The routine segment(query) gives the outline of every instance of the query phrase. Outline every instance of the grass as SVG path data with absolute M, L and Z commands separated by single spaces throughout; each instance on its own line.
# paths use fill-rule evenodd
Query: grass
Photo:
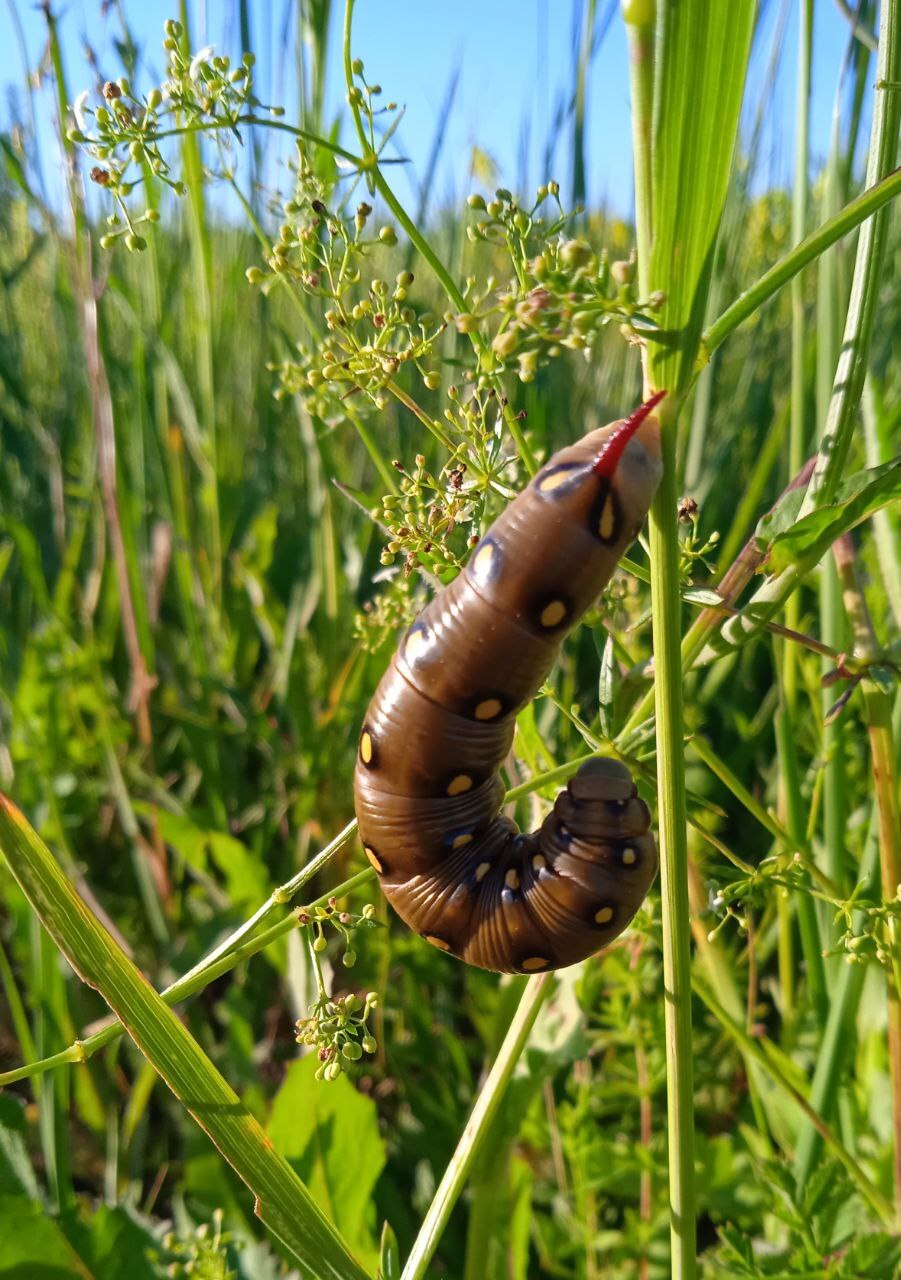
M 746 58 L 765 28 L 751 6 L 629 2 L 636 193 L 634 228 L 589 208 L 574 223 L 550 174 L 537 193 L 480 187 L 466 207 L 436 208 L 422 191 L 415 217 L 397 197 L 390 126 L 364 50 L 354 47 L 353 2 L 345 5 L 341 59 L 350 100 L 341 130 L 325 114 L 330 4 L 302 4 L 286 63 L 301 68 L 301 114 L 293 121 L 254 101 L 248 73 L 209 64 L 191 76 L 193 8 L 184 3 L 166 53 L 178 109 L 137 127 L 109 98 L 83 131 L 109 149 L 98 158 L 74 135 L 62 145 L 75 168 L 108 167 L 102 216 L 73 178 L 65 212 L 44 203 L 29 133 L 0 137 L 0 786 L 6 794 L 0 831 L 0 1210 L 6 1267 L 58 1274 L 311 1275 L 413 1277 L 893 1276 L 899 1262 L 898 743 L 897 363 L 891 360 L 898 287 L 890 269 L 900 70 L 897 2 L 859 8 L 858 29 L 878 31 L 878 56 L 851 28 L 831 152 L 820 172 L 810 163 L 806 81 L 818 8 L 803 5 L 794 189 L 752 195 L 767 101 L 747 102 Z M 663 874 L 632 928 L 603 956 L 549 979 L 503 981 L 449 962 L 390 919 L 349 823 L 353 745 L 364 709 L 403 624 L 463 562 L 469 544 L 554 447 L 634 406 L 643 391 L 665 386 L 664 478 L 646 535 L 519 725 L 506 777 L 510 810 L 531 827 L 584 756 L 599 749 L 627 759 L 654 805 Z M 576 186 L 596 159 L 586 153 L 585 106 L 608 6 L 585 5 L 574 63 L 572 132 Z M 47 73 L 66 129 L 74 96 L 50 6 Z M 274 203 L 254 182 L 272 171 L 276 140 L 296 148 Z M 224 219 L 207 184 L 215 169 L 248 219 Z M 120 14 L 115 15 L 132 92 L 148 93 Z M 239 3 L 236 28 L 252 44 L 254 8 Z M 686 474 L 699 510 L 679 505 Z

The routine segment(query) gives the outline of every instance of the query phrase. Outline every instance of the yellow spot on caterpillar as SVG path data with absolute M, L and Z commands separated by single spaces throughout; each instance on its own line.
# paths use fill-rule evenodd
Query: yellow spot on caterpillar
M 473 780 L 471 776 L 464 774 L 460 774 L 453 778 L 447 788 L 447 795 L 452 796 L 462 794 L 470 790 L 473 784 Z
M 598 530 L 600 537 L 606 541 L 611 539 L 615 531 L 616 515 L 612 496 L 608 496 L 602 509 L 599 522 Z
M 368 732 L 364 732 L 361 736 L 359 745 L 360 757 L 364 764 L 369 765 L 373 759 L 373 745 L 371 736 Z
M 495 546 L 490 542 L 486 542 L 477 550 L 471 561 L 471 568 L 474 575 L 480 576 L 488 573 L 495 555 Z
M 464 833 L 454 838 L 451 845 L 452 849 L 456 850 L 463 847 L 472 841 L 473 837 L 468 833 Z
M 404 656 L 408 662 L 413 663 L 420 657 L 428 646 L 428 635 L 424 628 L 416 627 L 409 633 L 404 646 Z
M 368 860 L 372 866 L 379 874 L 383 873 L 383 867 L 379 859 L 373 850 L 369 846 L 364 846 L 364 852 Z
M 520 886 L 520 878 L 519 874 L 515 869 L 511 868 L 505 875 L 505 885 L 512 890 L 517 890 Z
M 486 861 L 479 864 L 475 872 L 475 878 L 477 882 L 481 882 L 491 869 L 491 862 Z
M 551 492 L 558 488 L 569 480 L 572 474 L 572 469 L 567 468 L 556 471 L 546 476 L 540 480 L 537 487 L 540 492 L 545 493 Z
M 536 956 L 525 959 L 522 963 L 522 968 L 527 971 L 537 971 L 548 967 L 548 961 L 545 957 Z
M 556 600 L 548 604 L 542 611 L 540 618 L 541 625 L 545 627 L 552 627 L 558 625 L 561 620 L 565 617 L 567 610 L 564 601 Z
M 633 865 L 637 859 L 637 855 L 636 850 L 630 847 L 623 850 L 622 857 L 622 861 L 624 865 Z
M 535 872 L 538 873 L 547 866 L 546 858 L 541 854 L 537 854 L 533 856 L 532 863 L 532 867 Z
M 452 947 L 444 940 L 434 935 L 426 934 L 423 936 L 426 941 L 445 952 L 450 952 Z
M 613 908 L 609 906 L 606 906 L 599 909 L 594 916 L 596 923 L 601 924 L 609 923 L 613 918 L 614 913 Z
M 493 719 L 498 715 L 502 708 L 502 704 L 500 700 L 496 698 L 491 698 L 483 701 L 478 704 L 475 709 L 475 719 L 484 721 Z

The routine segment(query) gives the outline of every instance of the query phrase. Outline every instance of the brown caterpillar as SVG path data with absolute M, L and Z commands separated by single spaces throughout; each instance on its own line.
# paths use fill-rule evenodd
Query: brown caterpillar
M 599 429 L 554 455 L 483 536 L 462 573 L 421 612 L 406 634 L 370 704 L 359 740 L 355 778 L 355 805 L 363 847 L 391 904 L 410 927 L 434 945 L 474 965 L 498 972 L 538 972 L 574 964 L 607 944 L 624 929 L 639 907 L 656 873 L 657 855 L 648 812 L 625 766 L 611 759 L 591 759 L 578 770 L 538 831 L 524 835 L 500 811 L 504 790 L 498 771 L 512 744 L 516 713 L 534 696 L 556 660 L 561 640 L 596 599 L 645 519 L 661 475 L 658 426 L 650 415 L 662 391 L 626 419 Z

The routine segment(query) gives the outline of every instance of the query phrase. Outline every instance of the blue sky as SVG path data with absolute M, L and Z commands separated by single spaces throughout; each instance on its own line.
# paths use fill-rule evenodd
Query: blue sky
M 368 78 L 382 83 L 386 96 L 406 105 L 406 115 L 396 136 L 398 152 L 411 160 L 411 173 L 395 178 L 401 195 L 410 198 L 409 179 L 423 175 L 451 77 L 459 69 L 459 84 L 432 195 L 433 204 L 461 201 L 472 187 L 470 165 L 474 145 L 490 155 L 497 165 L 498 183 L 522 190 L 554 175 L 568 190 L 571 123 L 555 132 L 555 112 L 573 78 L 573 45 L 583 0 L 455 0 L 452 5 L 429 0 L 356 0 L 354 53 L 364 58 Z M 631 154 L 627 52 L 617 4 L 594 59 L 589 82 L 587 151 L 589 202 L 628 216 L 631 210 Z M 789 182 L 792 165 L 798 0 L 768 0 L 754 56 L 746 103 L 746 118 L 757 109 L 782 11 L 787 8 L 777 79 L 768 98 L 758 188 Z M 42 14 L 34 0 L 0 0 L 0 128 L 22 114 L 24 73 L 39 67 L 45 40 Z M 93 82 L 82 48 L 85 37 L 95 49 L 103 75 L 116 76 L 121 66 L 114 45 L 120 31 L 115 5 L 104 6 L 100 0 L 56 0 L 71 95 Z M 827 149 L 835 88 L 849 32 L 833 0 L 816 0 L 811 142 L 814 169 Z M 294 0 L 251 0 L 250 11 L 261 90 L 292 112 L 294 75 L 282 33 L 293 28 Z M 136 87 L 147 89 L 161 69 L 162 22 L 177 9 L 176 0 L 121 0 L 121 7 L 147 60 L 146 78 Z M 231 0 L 191 0 L 194 47 L 209 43 L 234 54 L 238 49 L 238 5 Z M 46 87 L 36 95 L 39 146 L 50 199 L 60 190 L 51 95 Z M 329 56 L 329 105 L 335 114 L 344 104 L 339 42 L 342 4 L 336 1 Z M 555 138 L 557 150 L 547 173 L 543 157 L 548 138 Z M 600 21 L 613 6 L 610 0 L 597 0 Z

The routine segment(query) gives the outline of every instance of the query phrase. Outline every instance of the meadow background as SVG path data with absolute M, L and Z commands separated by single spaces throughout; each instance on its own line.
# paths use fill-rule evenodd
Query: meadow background
M 586 251 L 606 290 L 603 318 L 575 343 L 523 345 L 495 369 L 511 413 L 499 416 L 485 385 L 472 400 L 474 358 L 466 324 L 441 325 L 448 299 L 392 210 L 320 147 L 298 183 L 293 140 L 260 127 L 230 147 L 193 135 L 169 139 L 164 152 L 181 199 L 155 174 L 127 203 L 160 219 L 110 227 L 111 204 L 73 130 L 78 93 L 124 75 L 142 96 L 164 76 L 163 19 L 179 18 L 192 50 L 256 51 L 257 95 L 306 131 L 354 147 L 341 54 L 341 7 L 319 0 L 282 5 L 29 7 L 11 0 L 4 15 L 3 77 L 9 87 L 0 121 L 0 779 L 96 915 L 159 991 L 192 969 L 268 902 L 321 903 L 201 982 L 180 1013 L 195 1040 L 298 1173 L 368 1275 L 409 1254 L 527 985 L 453 963 L 392 920 L 347 826 L 357 728 L 402 627 L 529 471 L 525 463 L 630 410 L 642 397 L 638 345 L 655 317 L 635 279 L 628 56 L 618 4 L 458 6 L 452 26 L 414 17 L 424 6 L 359 4 L 353 44 L 369 82 L 409 109 L 386 147 L 384 170 L 429 246 L 477 312 L 512 275 L 511 236 L 478 234 L 495 200 L 502 220 L 545 188 L 546 226 L 529 229 L 533 254 L 575 242 L 559 288 L 582 289 Z M 899 726 L 894 680 L 901 606 L 897 507 L 881 507 L 805 577 L 780 620 L 824 650 L 764 630 L 709 654 L 685 680 L 698 1268 L 703 1275 L 894 1276 L 901 1258 L 896 1215 L 901 1040 L 897 1018 L 897 881 L 885 878 Z M 304 1276 L 254 1217 L 252 1197 L 128 1037 L 88 1042 L 107 1006 L 62 959 L 3 862 L 0 869 L 0 1277 Z M 661 903 L 655 888 L 633 928 L 607 953 L 547 983 L 493 1099 L 498 1109 L 425 1274 L 476 1280 L 670 1275 Z M 852 232 L 732 332 L 687 395 L 678 436 L 681 549 L 682 625 L 687 626 L 824 433 L 856 255 Z M 757 13 L 739 137 L 710 284 L 707 323 L 862 189 L 874 103 L 876 4 L 856 5 L 856 32 L 842 5 L 768 2 Z M 570 642 L 550 689 L 521 717 L 510 783 L 517 817 L 533 826 L 557 788 L 544 775 L 590 749 L 623 749 L 652 797 L 655 765 L 647 556 L 638 545 L 595 614 Z M 428 341 L 385 392 L 370 369 L 350 397 L 321 377 L 329 307 L 302 276 L 269 266 L 280 225 L 354 184 L 348 210 L 371 198 L 362 284 L 383 279 L 395 311 L 425 312 Z M 870 286 L 874 321 L 846 473 L 887 463 L 899 450 L 897 235 Z M 294 1024 L 324 1002 L 367 993 L 367 1049 L 327 1081 Z M 497 481 L 461 491 L 452 471 L 464 457 Z M 434 507 L 440 518 L 428 547 L 408 530 Z M 342 927 L 320 917 L 336 885 Z M 571 218 L 557 228 L 550 179 Z

